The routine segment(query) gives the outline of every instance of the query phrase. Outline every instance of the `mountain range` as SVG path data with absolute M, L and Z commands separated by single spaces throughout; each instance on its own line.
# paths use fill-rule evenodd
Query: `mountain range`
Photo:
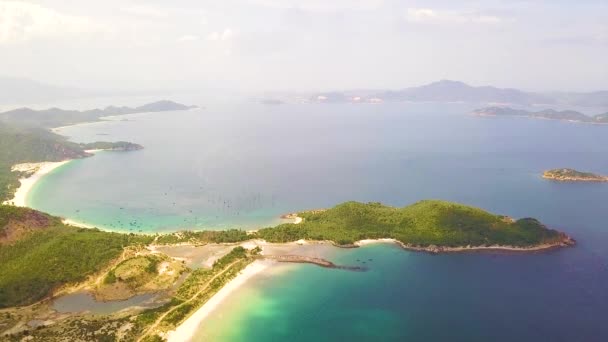
M 555 92 L 551 93 L 529 92 L 511 88 L 499 88 L 491 86 L 472 86 L 459 81 L 443 80 L 425 85 L 397 90 L 374 91 L 370 90 L 361 91 L 329 92 L 313 93 L 307 101 L 315 103 L 369 103 L 393 101 L 424 102 L 461 102 L 527 106 L 537 105 L 572 106 L 597 107 L 608 106 L 608 91 L 600 91 L 584 93 L 576 92 Z

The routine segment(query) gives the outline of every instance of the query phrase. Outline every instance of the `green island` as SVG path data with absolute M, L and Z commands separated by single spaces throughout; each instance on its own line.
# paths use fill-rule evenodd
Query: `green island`
M 63 224 L 59 218 L 30 209 L 4 205 L 0 206 L 0 336 L 9 341 L 18 341 L 26 337 L 38 342 L 68 336 L 70 340 L 123 341 L 160 341 L 206 302 L 249 264 L 261 258 L 282 262 L 307 262 L 326 267 L 335 267 L 332 263 L 321 259 L 260 253 L 267 248 L 263 243 L 286 243 L 299 240 L 328 241 L 339 247 L 357 247 L 357 241 L 371 239 L 392 239 L 404 248 L 435 253 L 480 250 L 530 251 L 574 245 L 574 240 L 563 233 L 548 228 L 533 218 L 513 219 L 461 204 L 435 200 L 426 200 L 401 208 L 372 203 L 347 202 L 330 209 L 297 213 L 303 219 L 300 224 L 288 223 L 255 231 L 232 230 L 222 231 L 187 231 L 168 234 L 145 235 L 105 232 L 97 229 L 79 228 Z M 99 300 L 122 300 L 144 293 L 164 293 L 166 298 L 153 308 L 132 308 L 109 314 L 80 313 L 61 314 L 52 309 L 52 298 L 85 290 Z M 191 268 L 165 249 L 188 248 L 223 248 L 224 252 L 209 267 Z M 29 322 L 44 322 L 33 327 Z M 242 244 L 250 244 L 250 248 L 243 248 Z
M 531 111 L 518 109 L 514 109 L 509 107 L 501 107 L 494 106 L 477 109 L 473 111 L 473 115 L 480 116 L 509 116 L 513 117 L 517 116 L 522 117 L 536 118 L 554 120 L 560 120 L 572 122 L 576 122 L 598 124 L 608 124 L 608 113 L 599 114 L 593 116 L 589 116 L 577 111 L 571 110 L 564 110 L 560 111 L 552 109 L 548 109 L 537 111 Z
M 545 179 L 562 182 L 608 182 L 608 177 L 588 172 L 583 172 L 572 169 L 566 168 L 560 169 L 554 169 L 545 171 L 542 176 Z

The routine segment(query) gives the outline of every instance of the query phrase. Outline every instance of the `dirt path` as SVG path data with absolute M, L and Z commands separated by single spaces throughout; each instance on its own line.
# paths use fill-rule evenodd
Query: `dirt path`
M 179 305 L 166 312 L 159 317 L 140 337 L 137 341 L 140 342 L 154 330 L 158 325 L 166 316 L 180 307 L 191 302 L 195 299 L 208 288 L 211 283 L 220 276 L 227 272 L 234 265 L 243 260 L 237 260 L 228 265 L 227 267 L 207 281 L 204 286 L 191 297 Z

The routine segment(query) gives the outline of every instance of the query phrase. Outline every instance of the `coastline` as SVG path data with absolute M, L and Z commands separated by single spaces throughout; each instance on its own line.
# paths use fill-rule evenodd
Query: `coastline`
M 61 220 L 63 224 L 75 227 L 82 228 L 97 228 L 87 223 L 85 223 L 76 221 L 71 219 L 65 218 Z
M 367 245 L 377 243 L 393 243 L 398 245 L 402 248 L 406 250 L 431 253 L 435 254 L 442 253 L 448 253 L 471 252 L 490 251 L 519 252 L 531 252 L 551 250 L 557 248 L 574 246 L 577 242 L 569 236 L 564 235 L 560 241 L 535 245 L 527 247 L 523 247 L 504 245 L 476 246 L 468 246 L 448 247 L 432 245 L 424 247 L 409 245 L 395 239 L 386 238 L 380 239 L 368 239 L 357 241 L 352 245 L 342 246 L 333 244 L 338 247 L 349 248 L 356 248 Z
M 598 176 L 595 178 L 572 177 L 558 177 L 546 175 L 542 175 L 542 178 L 547 180 L 566 183 L 570 182 L 574 183 L 575 182 L 598 183 L 603 183 L 608 182 L 608 177 L 602 176 Z
M 425 252 L 434 254 L 445 253 L 490 252 L 512 252 L 516 253 L 535 252 L 541 252 L 559 248 L 572 246 L 577 242 L 565 234 L 560 241 L 527 247 L 507 246 L 500 245 L 480 246 L 469 246 L 451 247 L 433 246 L 421 247 L 405 244 L 395 239 L 388 238 L 374 239 L 366 239 L 357 241 L 351 245 L 339 245 L 331 241 L 300 240 L 295 242 L 289 242 L 278 245 L 303 244 L 319 244 L 328 243 L 337 248 L 357 248 L 380 243 L 386 243 L 395 244 L 404 249 L 419 252 Z M 203 325 L 206 319 L 229 295 L 240 287 L 246 284 L 247 281 L 255 275 L 269 268 L 270 264 L 266 263 L 262 260 L 256 260 L 245 268 L 238 276 L 228 283 L 222 288 L 206 303 L 201 307 L 191 316 L 183 322 L 174 330 L 167 333 L 166 337 L 168 342 L 189 341 L 195 336 L 197 332 Z M 273 258 L 271 255 L 263 260 L 276 260 L 272 262 L 290 262 L 279 257 Z M 307 262 L 299 259 L 292 262 L 301 263 Z M 318 266 L 325 267 L 323 265 L 316 263 Z
M 176 342 L 191 341 L 207 317 L 233 292 L 245 284 L 251 278 L 257 274 L 269 268 L 270 263 L 256 260 L 242 270 L 238 276 L 229 282 L 214 295 L 201 307 L 183 322 L 174 330 L 168 332 L 166 336 L 168 342 Z
M 4 201 L 3 204 L 12 205 L 22 207 L 27 207 L 27 203 L 26 200 L 29 193 L 40 179 L 54 170 L 70 162 L 72 159 L 59 162 L 49 162 L 29 163 L 17 164 L 12 167 L 10 171 L 17 172 L 25 172 L 31 174 L 19 179 L 21 185 L 17 189 L 12 199 Z

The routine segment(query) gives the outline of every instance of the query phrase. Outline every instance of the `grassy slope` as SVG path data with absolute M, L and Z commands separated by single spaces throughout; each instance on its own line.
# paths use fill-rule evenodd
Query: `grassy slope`
M 318 213 L 300 213 L 304 220 L 300 225 L 285 224 L 272 228 L 263 229 L 258 232 L 258 236 L 269 241 L 278 242 L 294 241 L 300 239 L 331 240 L 341 244 L 348 244 L 363 239 L 386 238 L 394 238 L 406 244 L 422 246 L 432 245 L 453 247 L 470 245 L 477 246 L 497 244 L 501 245 L 528 246 L 559 240 L 560 232 L 548 229 L 535 219 L 526 218 L 511 222 L 503 216 L 494 215 L 480 209 L 459 204 L 442 201 L 427 200 L 402 208 L 395 208 L 376 203 L 346 202 L 326 211 Z
M 47 295 L 53 289 L 64 284 L 83 280 L 89 275 L 101 269 L 113 259 L 119 256 L 125 246 L 141 242 L 149 243 L 151 238 L 147 237 L 105 232 L 92 229 L 83 229 L 65 226 L 56 218 L 51 217 L 48 226 L 30 232 L 24 237 L 15 242 L 8 244 L 0 244 L 0 307 L 23 305 L 37 301 Z M 7 206 L 0 206 L 0 214 L 1 232 L 11 222 L 22 219 L 28 212 L 36 212 L 30 209 Z

